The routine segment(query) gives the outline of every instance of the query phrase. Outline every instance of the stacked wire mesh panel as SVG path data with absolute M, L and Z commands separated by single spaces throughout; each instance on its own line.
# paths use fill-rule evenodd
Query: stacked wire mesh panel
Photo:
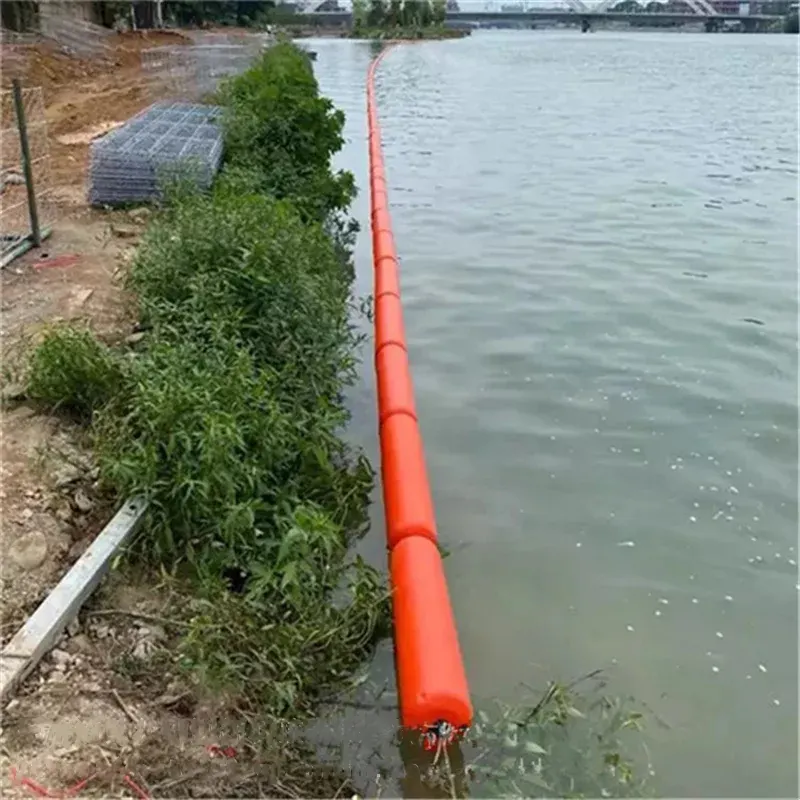
M 95 141 L 91 147 L 88 198 L 90 204 L 113 206 L 153 201 L 161 198 L 166 185 L 173 180 L 187 181 L 202 189 L 209 187 L 221 164 L 223 147 L 219 107 L 179 102 L 157 102 L 114 131 Z

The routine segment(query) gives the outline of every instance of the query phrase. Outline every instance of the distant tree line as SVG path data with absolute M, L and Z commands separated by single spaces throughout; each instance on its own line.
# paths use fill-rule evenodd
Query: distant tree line
M 447 0 L 353 0 L 353 26 L 355 34 L 367 30 L 382 30 L 439 27 L 444 25 L 447 10 Z

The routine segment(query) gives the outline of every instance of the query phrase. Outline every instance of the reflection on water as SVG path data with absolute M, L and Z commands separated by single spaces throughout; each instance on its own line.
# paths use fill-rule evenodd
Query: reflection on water
M 452 554 L 446 565 L 470 683 L 476 698 L 517 699 L 522 682 L 537 685 L 608 666 L 612 688 L 647 702 L 666 725 L 650 727 L 657 790 L 666 795 L 789 796 L 797 793 L 798 621 L 797 521 L 796 45 L 792 37 L 549 32 L 483 32 L 468 40 L 399 48 L 383 61 L 377 87 L 415 388 L 441 534 Z M 368 228 L 367 167 L 364 80 L 371 53 L 364 42 L 315 41 L 320 86 L 348 115 L 348 143 L 340 161 L 364 187 L 353 211 Z M 322 737 L 348 741 L 347 754 L 360 776 L 372 780 L 380 767 L 397 768 L 393 714 L 349 710 Z M 353 435 L 377 464 L 373 381 L 368 354 L 361 386 L 353 393 Z M 357 253 L 359 291 L 371 291 L 369 236 L 361 235 Z M 379 507 L 365 550 L 377 563 L 385 563 Z M 394 691 L 389 647 L 377 656 L 371 675 Z

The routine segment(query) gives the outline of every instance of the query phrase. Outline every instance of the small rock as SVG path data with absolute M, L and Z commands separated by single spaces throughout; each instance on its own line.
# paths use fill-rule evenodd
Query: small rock
M 2 179 L 4 183 L 11 185 L 21 185 L 25 183 L 25 179 L 23 175 L 17 172 L 13 171 L 9 171 L 3 174 Z
M 28 520 L 32 518 L 33 514 L 33 510 L 29 508 L 25 508 L 21 513 L 21 517 L 25 520 Z
M 146 207 L 142 207 L 140 208 L 133 209 L 128 212 L 129 217 L 136 222 L 141 223 L 145 222 L 152 214 L 152 210 Z
M 67 462 L 60 465 L 54 476 L 55 484 L 57 488 L 63 488 L 80 479 L 81 475 L 80 469 L 73 464 Z
M 107 625 L 103 624 L 97 624 L 94 629 L 95 636 L 99 639 L 103 639 L 107 638 L 110 634 L 110 629 Z
M 69 507 L 62 506 L 56 509 L 55 514 L 56 518 L 62 522 L 67 523 L 71 522 L 72 518 L 72 513 Z
M 87 635 L 83 633 L 79 633 L 71 637 L 69 645 L 70 650 L 83 653 L 88 653 L 91 649 L 91 643 Z
M 56 684 L 60 684 L 66 682 L 66 675 L 61 670 L 55 669 L 48 678 L 48 683 Z
M 85 289 L 79 291 L 75 293 L 74 298 L 75 305 L 79 307 L 84 305 L 94 293 L 94 289 Z
M 17 538 L 9 548 L 9 557 L 18 567 L 26 571 L 30 571 L 39 567 L 46 560 L 48 549 L 47 540 L 40 531 L 31 531 Z
M 20 705 L 20 700 L 17 698 L 13 698 L 7 705 L 5 711 L 12 711 Z
M 72 562 L 77 561 L 89 547 L 90 542 L 89 538 L 83 538 L 74 542 L 68 551 L 67 558 Z
M 77 617 L 70 621 L 67 625 L 66 629 L 69 636 L 73 639 L 80 631 L 80 623 Z
M 131 345 L 135 344 L 139 342 L 144 338 L 145 334 L 144 332 L 137 332 L 131 334 L 124 339 L 125 343 Z
M 137 226 L 120 223 L 113 223 L 111 226 L 111 232 L 116 236 L 122 238 L 131 238 L 135 237 L 139 234 L 140 230 Z
M 88 496 L 83 489 L 78 489 L 75 493 L 73 499 L 76 507 L 83 513 L 87 513 L 92 510 L 94 505 L 92 501 Z
M 140 625 L 140 638 L 148 638 L 156 641 L 160 641 L 166 639 L 166 632 L 161 626 L 155 625 Z
M 51 651 L 50 657 L 57 668 L 64 668 L 71 662 L 72 658 L 68 652 L 59 649 L 55 649 Z

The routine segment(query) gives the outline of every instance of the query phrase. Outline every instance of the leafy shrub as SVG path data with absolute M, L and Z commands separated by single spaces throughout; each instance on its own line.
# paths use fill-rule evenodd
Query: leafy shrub
M 34 353 L 30 365 L 27 393 L 30 398 L 41 402 L 52 408 L 70 412 L 87 419 L 110 400 L 121 387 L 123 372 L 121 359 L 107 347 L 96 339 L 88 329 L 69 325 L 59 325 L 48 330 Z
M 386 633 L 388 599 L 377 573 L 358 560 L 351 566 L 344 558 L 345 552 L 339 531 L 325 514 L 310 505 L 300 505 L 278 521 L 283 535 L 271 542 L 271 550 L 257 567 L 244 595 L 233 594 L 211 579 L 202 598 L 191 603 L 190 631 L 180 648 L 183 666 L 200 670 L 206 684 L 240 692 L 271 713 L 287 714 L 302 701 L 332 694 L 368 655 L 377 636 Z M 331 602 L 332 593 L 337 592 L 337 604 Z
M 257 65 L 229 82 L 221 94 L 226 111 L 224 121 L 226 160 L 230 166 L 247 172 L 253 188 L 280 199 L 291 198 L 304 219 L 323 220 L 332 213 L 345 211 L 355 195 L 355 183 L 352 174 L 345 172 L 332 173 L 331 158 L 343 145 L 344 115 L 326 98 L 320 96 L 308 55 L 290 43 L 279 43 L 265 51 Z
M 197 570 L 215 573 L 234 567 L 250 571 L 268 562 L 284 532 L 279 519 L 302 502 L 327 510 L 329 522 L 338 532 L 341 550 L 346 550 L 350 534 L 362 530 L 364 507 L 373 476 L 365 460 L 349 461 L 347 447 L 334 433 L 341 415 L 289 407 L 279 401 L 284 392 L 278 371 L 258 368 L 251 354 L 209 327 L 207 340 L 195 339 L 157 341 L 132 365 L 131 392 L 107 408 L 97 422 L 97 444 L 102 474 L 123 496 L 143 495 L 150 501 L 150 535 L 141 543 L 144 555 L 170 565 L 188 560 Z
M 355 378 L 354 350 L 359 340 L 350 320 L 350 269 L 344 265 L 334 243 L 318 224 L 304 224 L 291 204 L 260 195 L 242 194 L 223 181 L 211 197 L 187 194 L 150 228 L 138 254 L 130 276 L 130 286 L 138 295 L 143 319 L 164 335 L 178 340 L 207 338 L 209 325 L 249 350 L 258 365 L 275 370 L 281 378 L 276 390 L 292 407 L 317 408 L 322 415 L 335 415 L 338 425 L 346 420 L 338 398 L 342 388 Z

